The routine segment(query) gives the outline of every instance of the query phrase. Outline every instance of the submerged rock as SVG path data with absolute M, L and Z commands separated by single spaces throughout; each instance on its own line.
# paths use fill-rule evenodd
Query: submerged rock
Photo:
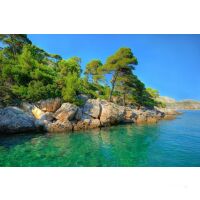
M 36 131 L 35 119 L 30 115 L 22 110 L 16 107 L 5 107 L 7 108 L 0 109 L 0 133 L 19 133 L 23 132 Z

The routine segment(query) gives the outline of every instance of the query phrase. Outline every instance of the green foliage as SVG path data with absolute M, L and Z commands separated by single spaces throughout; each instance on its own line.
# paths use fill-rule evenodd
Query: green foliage
M 77 95 L 80 91 L 81 86 L 81 82 L 79 77 L 77 73 L 74 72 L 74 73 L 69 72 L 65 78 L 64 80 L 65 82 L 63 83 L 65 83 L 63 88 L 62 89 L 62 96 L 64 100 L 64 101 L 72 103 L 75 103 L 77 105 L 81 105 L 82 103 L 77 97 Z
M 78 94 L 85 94 L 92 98 L 98 98 L 110 100 L 114 97 L 122 100 L 123 105 L 130 104 L 138 106 L 144 106 L 152 108 L 155 106 L 166 106 L 157 101 L 159 95 L 158 91 L 151 88 L 145 88 L 145 85 L 133 73 L 135 67 L 138 63 L 130 48 L 121 48 L 114 54 L 107 59 L 104 66 L 100 60 L 91 60 L 86 66 L 83 78 L 81 75 L 81 59 L 78 57 L 74 57 L 64 60 L 61 56 L 54 54 L 50 54 L 38 47 L 32 44 L 26 35 L 6 34 L 8 35 L 0 35 L 0 42 L 4 44 L 0 49 L 0 104 L 6 105 L 11 104 L 15 104 L 21 101 L 27 101 L 34 102 L 43 99 L 58 97 L 61 97 L 65 102 L 69 102 L 78 105 L 82 105 L 83 102 L 78 99 Z M 107 81 L 111 81 L 109 85 L 106 84 Z
M 90 81 L 92 80 L 93 83 L 97 84 L 101 83 L 105 81 L 105 78 L 102 71 L 102 67 L 103 65 L 101 61 L 99 60 L 94 60 L 90 61 L 86 66 L 86 69 L 84 73 L 86 76 L 89 82 Z
M 81 67 L 80 65 L 81 59 L 77 57 L 72 57 L 72 58 L 65 60 L 63 60 L 59 61 L 58 66 L 58 70 L 61 76 L 67 76 L 68 73 L 77 73 L 79 76 L 81 72 Z
M 11 52 L 12 56 L 15 57 L 16 55 L 16 54 L 20 53 L 22 49 L 24 44 L 31 44 L 31 42 L 27 37 L 27 35 L 23 34 L 0 34 L 0 41 L 5 45 L 6 45 L 8 51 L 6 52 Z
M 152 88 L 146 88 L 146 91 L 150 96 L 151 97 L 155 99 L 159 97 L 159 93 L 158 90 L 156 90 Z
M 116 53 L 108 58 L 102 70 L 105 73 L 111 74 L 112 75 L 111 82 L 111 88 L 109 100 L 111 101 L 113 92 L 114 92 L 115 87 L 117 80 L 119 85 L 120 80 L 119 77 L 121 77 L 135 69 L 135 65 L 139 64 L 138 63 L 136 58 L 133 54 L 130 48 L 120 48 Z M 121 84 L 122 86 L 123 82 L 121 79 Z

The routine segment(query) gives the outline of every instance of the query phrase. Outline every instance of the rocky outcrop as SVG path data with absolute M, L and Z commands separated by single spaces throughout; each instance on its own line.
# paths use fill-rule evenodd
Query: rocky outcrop
M 36 106 L 41 110 L 44 112 L 56 112 L 61 106 L 61 99 L 59 98 L 54 98 L 56 99 L 52 99 L 42 100 L 36 103 Z
M 55 118 L 54 117 L 54 113 L 50 112 L 48 112 L 44 113 L 41 117 L 40 120 L 45 121 L 45 120 L 49 122 L 52 122 Z
M 110 102 L 105 101 L 101 101 L 101 114 L 100 119 L 102 127 L 103 126 L 107 126 L 117 124 L 121 122 L 123 122 L 125 111 L 125 107 L 121 106 L 118 105 Z
M 137 112 L 137 116 L 136 123 L 140 124 L 141 123 L 155 123 L 157 122 L 164 117 L 165 114 L 163 114 L 165 113 L 155 109 L 153 110 L 143 109 L 145 110 L 138 110 Z
M 63 103 L 60 107 L 60 100 L 56 100 L 50 99 L 51 100 L 41 101 L 35 104 L 24 103 L 20 106 L 24 110 L 14 107 L 8 107 L 0 110 L 0 132 L 24 132 L 28 131 L 37 130 L 49 132 L 62 132 L 73 131 L 84 129 L 92 129 L 101 127 L 106 126 L 115 125 L 121 123 L 155 123 L 161 119 L 171 119 L 175 118 L 178 113 L 176 111 L 167 109 L 158 109 L 160 108 L 149 110 L 151 109 L 142 108 L 138 110 L 134 107 L 126 106 L 126 107 L 115 104 L 104 100 L 96 99 L 87 99 L 85 103 L 82 107 L 79 107 L 70 103 Z M 56 112 L 49 112 L 54 111 Z
M 45 130 L 48 132 L 63 132 L 72 131 L 73 127 L 71 122 L 67 120 L 67 121 L 62 122 L 58 120 L 56 122 L 52 123 L 47 123 L 45 126 Z
M 27 102 L 23 102 L 20 106 L 20 108 L 29 114 L 33 116 L 32 110 L 34 106 L 34 105 Z
M 61 107 L 55 112 L 54 117 L 58 120 L 62 122 L 69 121 L 73 120 L 78 109 L 78 107 L 77 106 L 70 103 L 63 103 Z
M 126 107 L 125 110 L 123 121 L 125 123 L 135 123 L 137 119 L 138 115 L 137 116 L 137 111 L 136 110 L 129 107 Z
M 0 109 L 0 133 L 19 133 L 32 131 L 36 131 L 35 119 L 33 117 L 22 110 L 16 107 L 5 107 L 7 108 Z
M 98 119 L 96 118 L 100 118 L 101 111 L 101 107 L 100 102 L 98 99 L 90 99 L 88 100 L 87 100 L 83 108 L 83 113 L 84 113 L 92 117 Z
M 173 109 L 165 108 L 157 108 L 160 112 L 164 113 L 163 118 L 163 119 L 170 120 L 175 119 L 177 115 L 180 115 L 181 113 Z
M 80 100 L 85 104 L 86 102 L 90 97 L 90 96 L 84 94 L 80 94 L 76 97 Z
M 100 120 L 98 119 L 92 119 L 86 118 L 88 119 L 84 119 L 80 121 L 77 121 L 79 122 L 73 124 L 73 128 L 74 126 L 73 130 L 75 130 L 75 131 L 84 129 L 84 130 L 88 129 L 92 129 L 97 128 L 101 126 Z
M 33 116 L 37 119 L 41 119 L 42 117 L 42 116 L 46 113 L 42 111 L 42 110 L 35 106 L 33 106 L 32 111 Z

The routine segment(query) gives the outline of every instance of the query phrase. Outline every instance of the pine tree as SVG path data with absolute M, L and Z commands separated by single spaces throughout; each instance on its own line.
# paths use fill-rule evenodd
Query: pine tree
M 111 82 L 111 89 L 109 99 L 111 102 L 112 98 L 113 92 L 115 88 L 118 78 L 123 76 L 124 69 L 125 70 L 134 70 L 136 65 L 138 64 L 136 57 L 133 54 L 130 48 L 120 48 L 116 53 L 108 58 L 103 68 L 104 73 L 107 73 L 112 75 Z M 118 83 L 120 81 L 119 79 Z

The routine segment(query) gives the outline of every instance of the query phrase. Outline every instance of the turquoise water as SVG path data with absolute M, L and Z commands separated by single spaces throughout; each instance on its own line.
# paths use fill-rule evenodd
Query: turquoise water
M 99 130 L 86 131 L 62 134 L 24 134 L 0 137 L 0 166 L 200 166 L 200 111 L 184 111 L 182 115 L 178 116 L 177 119 L 168 121 L 163 120 L 156 124 L 148 125 L 135 125 L 133 124 L 116 126 Z

